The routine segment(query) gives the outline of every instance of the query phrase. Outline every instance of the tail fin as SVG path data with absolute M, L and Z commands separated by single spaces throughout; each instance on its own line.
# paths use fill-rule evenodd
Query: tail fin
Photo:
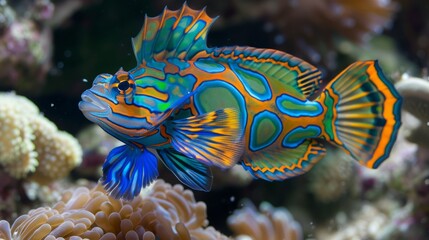
M 396 139 L 397 132 L 401 124 L 400 119 L 401 98 L 391 82 L 389 82 L 383 74 L 379 66 L 377 61 L 365 61 L 352 64 L 327 85 L 324 91 L 317 100 L 326 104 L 327 110 L 324 121 L 325 130 L 325 138 L 346 150 L 357 160 L 362 164 L 370 168 L 377 168 L 389 155 L 392 147 Z

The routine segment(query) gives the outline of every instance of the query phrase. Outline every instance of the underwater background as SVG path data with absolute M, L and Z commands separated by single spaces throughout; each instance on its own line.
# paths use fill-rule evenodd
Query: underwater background
M 141 29 L 145 14 L 156 17 L 167 5 L 169 9 L 179 9 L 184 1 L 95 0 L 0 0 L 0 220 L 0 239 L 266 239 L 429 239 L 429 81 L 428 77 L 429 55 L 429 2 L 421 0 L 272 0 L 186 1 L 191 8 L 200 9 L 206 6 L 209 16 L 220 16 L 208 35 L 208 46 L 224 46 L 237 45 L 277 49 L 299 57 L 320 69 L 326 83 L 347 66 L 357 60 L 378 59 L 385 74 L 392 81 L 403 98 L 402 126 L 390 157 L 376 170 L 365 169 L 339 149 L 328 147 L 328 153 L 311 171 L 301 176 L 279 182 L 255 180 L 239 166 L 225 171 L 213 168 L 213 189 L 209 192 L 191 191 L 181 185 L 174 175 L 160 164 L 160 180 L 131 202 L 111 199 L 97 183 L 101 175 L 101 166 L 110 150 L 121 144 L 86 119 L 77 107 L 82 92 L 90 87 L 96 74 L 134 68 L 135 61 L 130 39 Z

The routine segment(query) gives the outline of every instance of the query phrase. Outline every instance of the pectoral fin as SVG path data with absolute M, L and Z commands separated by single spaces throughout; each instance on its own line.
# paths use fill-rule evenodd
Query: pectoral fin
M 167 168 L 173 172 L 173 173 L 182 183 L 195 190 L 204 191 L 210 191 L 213 177 L 211 171 L 209 167 L 194 159 L 189 158 L 183 155 L 172 148 L 168 149 L 157 150 Z
M 153 154 L 146 149 L 133 148 L 125 145 L 114 148 L 106 158 L 106 161 L 103 165 L 103 175 L 101 181 L 105 188 L 110 194 L 112 196 L 116 198 L 122 198 L 130 200 L 139 194 L 142 188 L 146 187 L 157 178 L 158 174 L 157 165 L 157 159 L 154 154 Z
M 190 158 L 195 159 L 209 166 L 213 165 L 223 168 L 227 168 L 231 167 L 238 162 L 242 154 L 243 149 L 242 136 L 242 128 L 237 110 L 229 108 L 224 109 L 211 112 L 205 114 L 172 121 L 168 125 L 167 131 L 172 137 L 172 145 L 177 151 Z

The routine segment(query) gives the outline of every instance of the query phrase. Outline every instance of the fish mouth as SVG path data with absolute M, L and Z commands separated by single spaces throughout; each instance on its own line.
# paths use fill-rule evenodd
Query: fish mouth
M 81 95 L 82 101 L 79 102 L 78 106 L 80 110 L 84 113 L 102 113 L 107 112 L 109 108 L 108 105 L 95 96 L 95 94 L 88 90 L 87 90 Z

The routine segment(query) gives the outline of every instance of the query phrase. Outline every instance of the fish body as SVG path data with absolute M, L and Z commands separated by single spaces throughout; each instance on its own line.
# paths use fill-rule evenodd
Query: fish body
M 113 75 L 101 74 L 95 78 L 92 88 L 84 92 L 79 107 L 87 118 L 101 126 L 106 131 L 126 144 L 110 151 L 103 168 L 103 183 L 112 196 L 130 199 L 157 177 L 157 158 L 152 152 L 157 152 L 163 163 L 185 184 L 194 189 L 208 191 L 213 181 L 209 166 L 228 168 L 239 163 L 255 177 L 271 181 L 285 179 L 305 173 L 326 154 L 322 142 L 327 141 L 343 149 L 365 166 L 376 169 L 388 156 L 400 125 L 400 97 L 390 82 L 386 79 L 376 61 L 356 62 L 342 72 L 321 91 L 321 72 L 301 59 L 277 50 L 246 47 L 234 47 L 210 48 L 206 46 L 206 34 L 214 20 L 203 11 L 192 10 L 185 4 L 181 9 L 174 11 L 166 9 L 162 15 L 152 18 L 146 17 L 145 23 L 139 34 L 133 38 L 133 46 L 138 66 L 129 71 L 120 70 Z

